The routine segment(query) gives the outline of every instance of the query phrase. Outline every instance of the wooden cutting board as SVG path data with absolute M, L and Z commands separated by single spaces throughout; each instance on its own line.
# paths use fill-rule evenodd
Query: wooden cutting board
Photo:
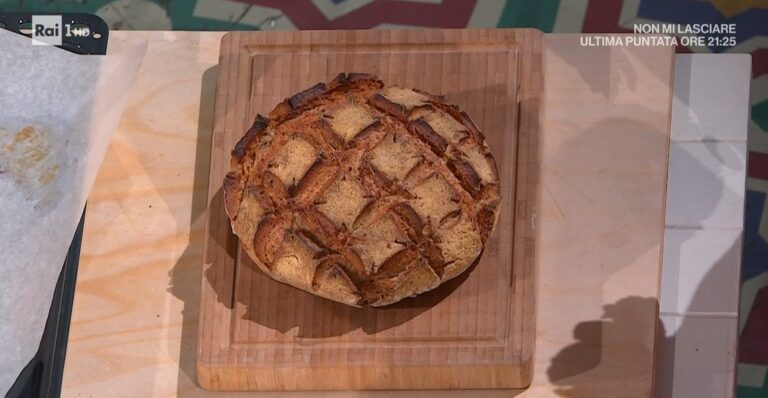
M 199 385 L 212 390 L 290 390 L 520 388 L 531 383 L 535 317 L 534 214 L 528 210 L 536 195 L 537 142 L 542 81 L 542 33 L 533 29 L 493 30 L 238 32 L 228 34 L 222 39 L 215 109 L 204 258 L 197 368 Z M 352 308 L 317 297 L 270 279 L 251 264 L 232 233 L 222 200 L 222 181 L 229 167 L 230 151 L 258 113 L 265 114 L 282 99 L 318 82 L 330 80 L 340 72 L 371 72 L 389 83 L 447 95 L 448 101 L 466 110 L 484 132 L 499 166 L 503 198 L 500 220 L 479 262 L 467 272 L 433 291 L 386 308 Z

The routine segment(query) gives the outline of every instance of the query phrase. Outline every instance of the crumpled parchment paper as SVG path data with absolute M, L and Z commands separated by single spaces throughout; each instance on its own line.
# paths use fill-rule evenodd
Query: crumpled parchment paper
M 34 46 L 29 38 L 0 29 L 0 395 L 4 395 L 37 351 L 48 313 L 57 279 L 91 187 L 115 128 L 124 108 L 146 48 L 146 43 L 134 44 L 121 53 L 104 56 L 80 56 L 51 46 Z

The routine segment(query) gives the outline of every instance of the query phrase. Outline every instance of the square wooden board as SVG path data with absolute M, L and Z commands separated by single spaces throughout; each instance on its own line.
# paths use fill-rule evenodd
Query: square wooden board
M 539 113 L 538 109 L 542 90 L 541 32 L 527 29 L 499 30 L 240 32 L 227 34 L 222 40 L 215 110 L 204 257 L 197 369 L 199 385 L 213 390 L 309 390 L 382 389 L 520 388 L 531 382 L 535 315 L 534 223 L 529 204 L 535 202 Z M 231 149 L 259 113 L 266 114 L 283 98 L 342 72 L 371 72 L 390 84 L 418 88 L 446 95 L 448 101 L 467 111 L 485 134 L 499 167 L 503 199 L 500 219 L 477 266 L 433 291 L 382 309 L 355 309 L 323 299 L 274 281 L 256 269 L 239 247 L 223 208 L 221 185 L 228 168 Z

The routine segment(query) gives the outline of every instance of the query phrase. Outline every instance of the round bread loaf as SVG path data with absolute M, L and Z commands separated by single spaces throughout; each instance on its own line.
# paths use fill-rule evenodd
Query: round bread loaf
M 382 306 L 433 289 L 467 269 L 479 255 L 498 218 L 500 195 L 497 167 L 481 133 L 466 113 L 444 102 L 444 98 L 415 89 L 389 87 L 370 74 L 352 73 L 338 75 L 332 82 L 318 84 L 279 103 L 266 118 L 260 115 L 232 151 L 231 169 L 224 181 L 225 208 L 240 244 L 256 266 L 275 279 L 320 296 L 354 306 Z

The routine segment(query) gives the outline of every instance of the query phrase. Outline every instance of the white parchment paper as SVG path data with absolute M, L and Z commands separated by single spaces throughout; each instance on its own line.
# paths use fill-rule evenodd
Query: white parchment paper
M 146 48 L 146 43 L 132 45 L 121 53 L 107 56 L 86 56 L 73 54 L 51 46 L 33 46 L 29 38 L 0 29 L 0 395 L 4 395 L 37 350 L 48 313 L 57 279 L 92 184 L 125 104 Z

